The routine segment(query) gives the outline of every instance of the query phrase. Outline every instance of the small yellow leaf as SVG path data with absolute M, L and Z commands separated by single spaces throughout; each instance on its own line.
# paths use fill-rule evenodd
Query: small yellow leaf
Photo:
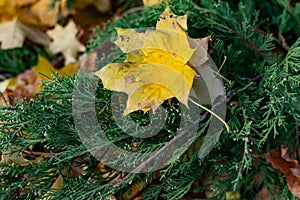
M 39 56 L 38 59 L 38 64 L 32 68 L 38 77 L 39 83 L 38 85 L 35 85 L 35 89 L 36 93 L 40 92 L 41 90 L 40 85 L 40 81 L 48 79 L 47 77 L 51 78 L 52 73 L 64 74 L 72 76 L 73 75 L 78 71 L 79 67 L 80 66 L 76 63 L 71 63 L 65 66 L 60 69 L 56 69 L 47 59 L 41 56 Z
M 63 74 L 67 75 L 72 76 L 78 71 L 79 67 L 78 63 L 70 63 L 64 66 L 60 69 L 56 70 L 59 74 Z
M 39 56 L 38 59 L 38 64 L 32 68 L 37 75 L 39 79 L 40 80 L 44 80 L 48 79 L 47 77 L 51 78 L 52 72 L 60 74 L 64 74 L 72 76 L 73 75 L 78 71 L 79 67 L 80 66 L 76 63 L 71 63 L 65 66 L 60 69 L 56 69 L 47 59 L 41 56 Z
M 41 80 L 45 80 L 48 78 L 46 77 L 51 77 L 51 70 L 54 71 L 55 71 L 55 69 L 51 63 L 45 58 L 41 56 L 39 56 L 38 59 L 38 64 L 36 66 L 32 67 L 32 68 L 37 75 L 40 81 Z
M 240 198 L 240 193 L 238 192 L 231 191 L 227 191 L 226 194 L 226 200 L 239 200 Z
M 62 175 L 59 175 L 53 184 L 52 183 L 51 189 L 58 189 L 56 190 L 61 189 L 63 188 L 63 179 Z
M 67 25 L 66 27 L 62 27 L 61 25 L 57 24 L 54 29 L 47 32 L 47 34 L 54 40 L 50 43 L 49 48 L 52 54 L 60 53 L 61 51 L 65 58 L 65 64 L 70 64 L 68 63 L 76 62 L 76 57 L 78 53 L 79 52 L 83 52 L 85 51 L 85 47 L 77 40 L 76 35 L 78 31 L 76 24 L 72 21 L 70 21 Z
M 143 0 L 143 4 L 146 6 L 149 6 L 158 5 L 164 2 L 165 3 L 169 2 L 167 1 L 169 0 Z

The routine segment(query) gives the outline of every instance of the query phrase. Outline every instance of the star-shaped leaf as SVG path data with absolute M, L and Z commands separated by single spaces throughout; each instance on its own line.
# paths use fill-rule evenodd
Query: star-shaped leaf
M 79 52 L 83 52 L 85 51 L 85 47 L 77 40 L 76 35 L 78 31 L 76 25 L 73 21 L 71 21 L 66 25 L 68 26 L 62 27 L 61 25 L 57 24 L 54 29 L 47 32 L 47 34 L 54 40 L 50 43 L 49 47 L 50 51 L 54 54 L 61 52 L 64 55 L 65 59 L 65 64 L 71 63 L 76 61 L 76 57 L 78 53 Z

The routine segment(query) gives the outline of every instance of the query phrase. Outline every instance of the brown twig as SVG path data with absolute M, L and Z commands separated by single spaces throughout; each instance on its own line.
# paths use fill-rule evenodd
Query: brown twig
M 251 40 L 247 39 L 246 39 L 240 34 L 236 31 L 234 30 L 232 30 L 232 33 L 236 35 L 237 37 L 244 41 L 245 41 L 246 44 L 250 47 L 256 52 L 263 58 L 267 57 L 265 56 L 267 55 L 263 52 L 259 50 L 259 49 Z
M 42 156 L 50 158 L 54 158 L 53 157 L 52 155 L 48 153 L 38 152 L 25 150 L 23 151 L 25 154 L 37 156 Z
M 121 13 L 118 17 L 122 18 L 123 17 L 131 13 L 133 13 L 144 9 L 146 7 L 142 6 L 138 6 L 140 7 L 135 7 L 125 11 L 126 12 Z
M 188 129 L 183 130 L 172 139 L 168 142 L 167 142 L 165 146 L 164 146 L 160 149 L 153 155 L 151 156 L 146 160 L 138 166 L 132 171 L 127 175 L 121 179 L 116 183 L 113 183 L 117 186 L 123 183 L 127 180 L 128 180 L 131 175 L 132 174 L 136 173 L 145 166 L 158 156 L 160 154 L 171 146 L 175 142 L 182 137 L 187 133 L 191 130 L 190 129 L 196 126 L 208 116 L 209 112 L 206 112 L 196 120 L 190 125 Z M 214 106 L 210 109 L 213 111 L 220 105 L 224 102 L 218 102 L 217 104 L 213 105 Z
M 286 51 L 288 51 L 290 47 L 289 46 L 286 42 L 284 36 L 281 34 L 277 35 L 279 36 L 279 39 L 275 37 L 272 35 L 273 40 L 283 49 Z M 258 28 L 258 26 L 257 26 L 253 28 L 253 30 L 264 35 L 267 35 L 268 33 Z

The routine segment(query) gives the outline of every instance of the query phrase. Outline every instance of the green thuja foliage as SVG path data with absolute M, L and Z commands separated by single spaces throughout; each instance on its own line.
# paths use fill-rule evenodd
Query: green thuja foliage
M 213 35 L 215 41 L 209 45 L 211 56 L 217 66 L 224 65 L 220 72 L 224 77 L 227 102 L 227 113 L 226 120 L 231 128 L 230 134 L 223 130 L 218 142 L 209 154 L 203 158 L 198 157 L 198 145 L 205 133 L 210 121 L 210 115 L 204 111 L 196 124 L 197 133 L 191 140 L 192 146 L 179 158 L 176 153 L 182 151 L 181 147 L 175 148 L 175 153 L 167 166 L 157 171 L 145 173 L 130 173 L 108 167 L 101 167 L 99 163 L 117 164 L 122 161 L 130 167 L 137 159 L 129 154 L 124 161 L 122 157 L 109 160 L 116 152 L 107 151 L 109 143 L 103 140 L 103 135 L 118 147 L 128 151 L 138 151 L 148 155 L 152 152 L 157 151 L 179 135 L 189 134 L 187 126 L 178 131 L 181 119 L 193 124 L 193 120 L 180 112 L 186 109 L 175 99 L 162 105 L 166 111 L 165 123 L 161 128 L 158 134 L 150 138 L 139 138 L 126 134 L 124 130 L 136 130 L 136 136 L 147 131 L 143 126 L 151 123 L 148 113 L 134 112 L 130 117 L 136 124 L 125 123 L 119 125 L 114 117 L 117 111 L 125 108 L 126 95 L 105 90 L 97 78 L 89 76 L 66 77 L 53 75 L 53 80 L 44 81 L 44 89 L 34 100 L 12 106 L 0 107 L 0 149 L 3 156 L 0 165 L 0 198 L 5 199 L 95 199 L 132 199 L 137 190 L 139 196 L 146 200 L 161 199 L 224 199 L 235 190 L 239 199 L 259 199 L 259 192 L 266 188 L 269 199 L 296 199 L 288 189 L 285 176 L 267 162 L 263 154 L 272 149 L 279 151 L 282 144 L 286 145 L 290 151 L 297 152 L 299 146 L 300 106 L 300 73 L 299 2 L 292 3 L 284 0 L 266 1 L 206 1 L 175 0 L 169 2 L 169 6 L 178 15 L 188 14 L 188 32 L 191 37 L 197 38 Z M 158 17 L 166 5 L 134 10 L 106 24 L 104 30 L 95 29 L 95 38 L 89 42 L 89 53 L 115 39 L 116 34 L 115 27 L 131 28 L 154 27 Z M 97 69 L 108 63 L 121 61 L 125 58 L 115 51 L 99 56 Z M 56 189 L 52 185 L 59 180 L 63 180 L 62 189 Z M 150 118 L 160 120 L 163 114 L 159 111 Z M 158 156 L 167 156 L 162 152 Z M 299 159 L 296 154 L 293 159 Z M 135 129 L 137 123 L 140 128 Z M 96 151 L 101 148 L 101 152 Z
M 1 50 L 0 48 L 0 64 L 1 62 L 0 69 L 0 80 L 2 80 L 6 78 L 10 78 L 15 76 L 21 73 L 32 66 L 36 65 L 38 61 L 38 57 L 37 53 L 34 49 L 27 47 L 21 47 L 23 48 L 18 48 L 6 50 Z

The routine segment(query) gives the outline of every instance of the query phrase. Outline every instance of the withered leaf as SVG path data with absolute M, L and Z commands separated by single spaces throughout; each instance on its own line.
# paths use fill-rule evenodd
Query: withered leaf
M 286 177 L 287 184 L 289 189 L 296 197 L 300 198 L 300 167 L 298 161 L 296 160 L 291 159 L 287 153 L 288 148 L 284 146 L 282 146 L 281 150 L 281 154 L 275 150 L 271 150 L 267 153 L 263 154 L 268 162 L 271 163 L 272 167 L 279 170 L 279 171 L 283 173 Z

